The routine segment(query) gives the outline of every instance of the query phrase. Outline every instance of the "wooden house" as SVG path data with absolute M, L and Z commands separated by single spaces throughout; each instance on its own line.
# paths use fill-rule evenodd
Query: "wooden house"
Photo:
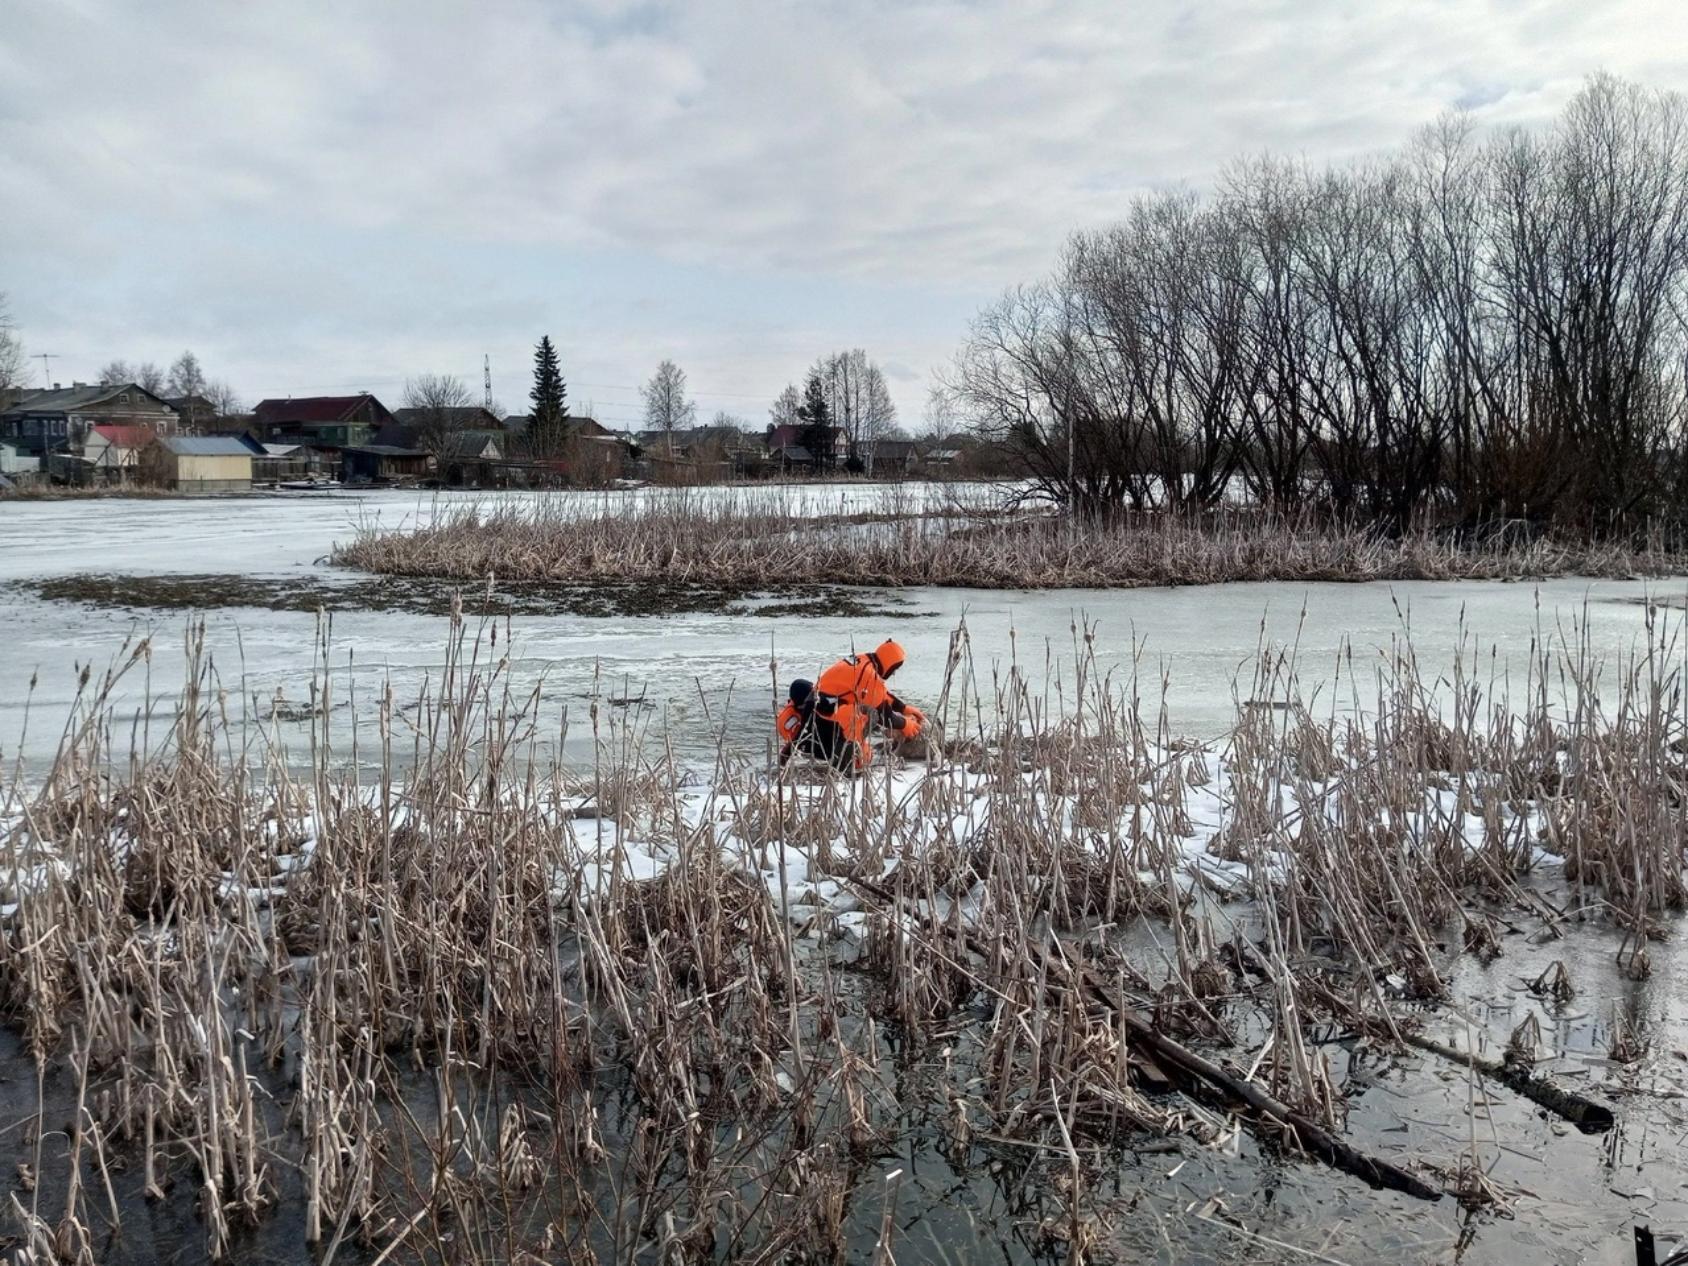
M 340 452 L 342 482 L 349 484 L 384 484 L 415 481 L 431 477 L 436 461 L 432 454 L 420 449 L 394 445 L 365 444 L 345 447 Z
M 165 436 L 156 438 L 140 452 L 139 469 L 142 478 L 159 486 L 194 493 L 246 492 L 251 490 L 253 476 L 253 448 L 248 442 L 232 436 L 210 436 L 198 437 Z
M 138 468 L 141 453 L 158 435 L 150 426 L 113 423 L 96 423 L 90 429 L 83 443 L 83 458 L 90 468 L 95 479 L 122 482 L 133 476 Z
M 320 396 L 262 400 L 254 407 L 252 427 L 261 442 L 304 444 L 328 450 L 337 450 L 369 443 L 380 428 L 393 422 L 393 416 L 378 399 L 366 392 L 350 396 Z
M 69 388 L 24 391 L 0 415 L 0 440 L 12 441 L 21 451 L 37 456 L 81 450 L 93 426 L 101 424 L 148 427 L 155 434 L 168 435 L 177 430 L 178 414 L 165 400 L 135 383 L 92 385 L 78 383 Z

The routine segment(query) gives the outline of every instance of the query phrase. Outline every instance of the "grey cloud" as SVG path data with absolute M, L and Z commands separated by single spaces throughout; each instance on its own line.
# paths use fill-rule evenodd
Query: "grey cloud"
M 1675 0 L 1431 0 L 1118 3 L 1114 0 L 792 4 L 774 0 L 689 4 L 417 3 L 244 5 L 86 0 L 78 5 L 10 5 L 0 52 L 0 186 L 8 190 L 0 247 L 86 270 L 143 269 L 149 224 L 202 229 L 210 244 L 198 275 L 179 280 L 182 304 L 207 306 L 231 276 L 270 285 L 288 297 L 273 318 L 309 301 L 271 260 L 242 265 L 240 224 L 258 213 L 287 215 L 301 235 L 392 232 L 513 249 L 613 250 L 650 261 L 942 289 L 982 297 L 1046 268 L 1070 229 L 1114 219 L 1137 190 L 1210 180 L 1230 157 L 1267 148 L 1338 160 L 1392 146 L 1454 102 L 1497 122 L 1530 122 L 1550 115 L 1588 73 L 1602 67 L 1662 86 L 1687 87 L 1688 7 Z M 504 312 L 545 306 L 514 277 L 496 287 Z M 332 278 L 300 261 L 298 289 L 319 292 Z M 961 329 L 904 334 L 935 349 Z M 75 90 L 66 92 L 59 67 L 75 56 Z M 226 319 L 258 327 L 263 314 L 229 310 Z M 862 338 L 823 328 L 819 346 Z M 920 365 L 907 347 L 883 352 Z M 911 384 L 903 409 L 921 405 Z
M 191 214 L 193 203 L 233 207 L 293 198 L 305 213 L 355 225 L 424 221 L 445 231 L 622 246 L 711 261 L 751 261 L 990 282 L 1004 256 L 1037 262 L 1070 225 L 1115 213 L 1135 188 L 1210 173 L 1229 153 L 1266 146 L 1352 153 L 1392 143 L 1448 103 L 1493 104 L 1520 73 L 1572 86 L 1587 70 L 1643 62 L 1685 26 L 1679 5 L 1633 0 L 1627 21 L 1566 4 L 1314 5 L 1029 5 L 804 7 L 760 3 L 649 8 L 629 27 L 604 8 L 579 13 L 533 4 L 504 5 L 492 16 L 455 5 L 96 7 L 97 19 L 34 17 L 22 39 L 79 50 L 85 60 L 78 93 L 53 91 L 50 57 L 22 58 L 4 96 L 11 165 L 36 176 L 63 169 L 72 187 L 93 188 L 114 166 L 156 205 Z

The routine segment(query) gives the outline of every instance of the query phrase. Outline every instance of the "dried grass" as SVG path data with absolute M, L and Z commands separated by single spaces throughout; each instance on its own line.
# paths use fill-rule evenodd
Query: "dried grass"
M 633 721 L 594 709 L 592 767 L 567 769 L 538 754 L 540 696 L 509 691 L 503 629 L 457 625 L 438 683 L 413 709 L 381 695 L 372 726 L 337 748 L 325 673 L 309 753 L 287 753 L 269 725 L 230 722 L 212 667 L 196 653 L 166 732 L 130 736 L 110 701 L 114 683 L 149 657 L 144 642 L 84 688 L 49 776 L 0 793 L 16 906 L 0 926 L 0 1000 L 38 1062 L 75 1070 L 76 1145 L 10 1214 L 36 1257 L 94 1261 L 94 1224 L 121 1220 L 122 1164 L 152 1199 L 193 1191 L 210 1258 L 238 1258 L 242 1230 L 291 1199 L 326 1256 L 349 1236 L 391 1261 L 843 1260 L 870 1242 L 889 1261 L 895 1187 L 859 1180 L 871 1158 L 925 1120 L 957 1170 L 982 1172 L 992 1139 L 1029 1147 L 1037 1225 L 1079 1257 L 1107 1237 L 1093 1193 L 1109 1147 L 1155 1134 L 1224 1146 L 1234 1112 L 1262 1134 L 1343 1164 L 1306 1131 L 1342 1135 L 1347 1103 L 1315 1034 L 1333 1024 L 1387 1045 L 1444 992 L 1445 940 L 1483 954 L 1492 910 L 1554 922 L 1528 877 L 1556 853 L 1588 906 L 1639 928 L 1683 903 L 1685 828 L 1672 798 L 1688 778 L 1676 653 L 1663 632 L 1602 697 L 1595 665 L 1544 657 L 1515 692 L 1473 675 L 1470 658 L 1428 679 L 1405 649 L 1383 667 L 1375 709 L 1320 718 L 1301 700 L 1293 657 L 1263 650 L 1249 698 L 1293 700 L 1287 708 L 1241 708 L 1231 741 L 1215 751 L 1174 743 L 1137 690 L 1098 673 L 1092 630 L 1076 632 L 1069 670 L 1037 689 L 1011 664 L 983 706 L 962 628 L 937 718 L 947 731 L 980 736 L 915 780 L 804 781 L 795 770 L 768 776 L 723 750 L 714 770 L 687 770 Z M 1222 1050 L 1250 1099 L 1161 1058 L 1150 1036 Z M 1497 1193 L 1472 1153 L 1447 1182 L 1473 1204 Z M 1640 1055 L 1636 1036 L 1614 1028 L 1613 1058 Z M 1519 1030 L 1514 1058 L 1533 1058 L 1540 1031 Z M 1225 813 L 1219 857 L 1208 850 L 1214 804 Z M 1546 973 L 1538 991 L 1568 997 L 1564 974 Z
M 1140 514 L 1097 525 L 1005 502 L 1000 495 L 953 493 L 944 505 L 930 508 L 899 488 L 871 512 L 817 511 L 811 501 L 787 493 L 749 490 L 620 493 L 495 507 L 465 506 L 403 531 L 367 526 L 334 551 L 335 562 L 376 574 L 517 582 L 698 581 L 726 588 L 761 589 L 774 577 L 800 578 L 806 584 L 999 588 L 1118 587 L 1278 580 L 1329 581 L 1662 575 L 1688 572 L 1688 556 L 1659 542 L 1578 542 L 1508 537 L 1488 544 L 1464 544 L 1452 535 L 1422 529 L 1395 539 L 1368 529 L 1238 510 L 1197 517 Z

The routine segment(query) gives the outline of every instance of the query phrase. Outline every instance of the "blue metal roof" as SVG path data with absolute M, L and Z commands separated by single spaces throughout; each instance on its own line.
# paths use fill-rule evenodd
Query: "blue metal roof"
M 232 436 L 184 436 L 163 438 L 160 442 L 176 455 L 203 456 L 237 456 L 250 457 L 254 454 L 246 442 Z

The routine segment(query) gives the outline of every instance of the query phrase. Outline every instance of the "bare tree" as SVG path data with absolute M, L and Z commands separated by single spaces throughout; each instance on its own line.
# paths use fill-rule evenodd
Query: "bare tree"
M 238 395 L 228 382 L 220 380 L 207 380 L 204 386 L 203 394 L 210 402 L 214 416 L 218 418 L 227 418 L 239 415 L 242 411 L 242 403 Z
M 421 374 L 407 380 L 403 397 L 405 408 L 417 411 L 414 425 L 419 446 L 436 455 L 443 453 L 449 445 L 452 434 L 463 429 L 460 411 L 473 407 L 474 395 L 467 383 L 453 375 Z
M 949 381 L 958 405 L 978 432 L 1016 452 L 1039 490 L 1080 513 L 1105 514 L 1122 508 L 1145 509 L 1154 494 L 1154 479 L 1145 423 L 1131 396 L 1131 383 L 1108 344 L 1096 313 L 1085 312 L 1084 296 L 1075 289 L 1073 260 L 1047 285 L 1016 288 L 977 318 Z
M 1681 375 L 1685 279 L 1688 275 L 1688 112 L 1675 94 L 1655 94 L 1601 74 L 1573 99 L 1555 133 L 1541 138 L 1516 132 L 1496 146 L 1495 271 L 1519 334 L 1518 356 L 1530 409 L 1550 419 L 1579 455 L 1577 515 L 1592 528 L 1665 511 L 1670 501 L 1656 474 L 1682 454 L 1683 401 Z
M 1068 250 L 1062 294 L 1071 311 L 1072 337 L 1086 345 L 1092 394 L 1106 401 L 1119 420 L 1142 498 L 1178 510 L 1212 506 L 1223 493 L 1236 463 L 1235 429 L 1243 373 L 1238 330 L 1243 303 L 1235 257 L 1239 249 L 1231 223 L 1222 215 L 1203 211 L 1189 194 L 1175 194 L 1139 200 L 1124 223 L 1111 230 L 1076 236 Z
M 897 428 L 897 412 L 884 375 L 878 366 L 869 364 L 860 403 L 860 435 L 865 443 L 889 437 Z
M 941 438 L 951 433 L 959 424 L 961 416 L 955 392 L 941 379 L 929 385 L 926 399 L 925 414 L 919 433 L 936 438 Z
M 696 405 L 686 398 L 686 374 L 674 361 L 664 359 L 652 378 L 641 390 L 645 408 L 645 422 L 647 429 L 664 432 L 671 446 L 673 431 L 693 426 L 696 413 Z
M 1041 488 L 1080 509 L 1203 509 L 1242 487 L 1257 503 L 1287 512 L 1312 508 L 1395 533 L 1429 516 L 1477 530 L 1521 517 L 1596 533 L 1641 531 L 1662 522 L 1688 531 L 1688 103 L 1602 75 L 1592 78 L 1551 129 L 1478 141 L 1467 119 L 1451 115 L 1420 135 L 1400 158 L 1323 171 L 1269 157 L 1231 167 L 1211 201 L 1182 194 L 1139 199 L 1119 226 L 1077 234 L 1048 282 L 1015 290 L 980 315 L 945 382 L 970 423 L 1012 445 Z M 855 397 L 833 393 L 840 424 L 854 426 Z
M 208 382 L 196 355 L 190 350 L 184 350 L 172 364 L 163 391 L 174 402 L 182 422 L 190 431 L 203 429 L 213 421 L 216 415 L 216 408 L 208 399 Z
M 132 381 L 150 393 L 161 396 L 167 392 L 167 378 L 164 371 L 153 362 L 144 362 L 134 367 Z
M 110 386 L 136 382 L 135 370 L 123 359 L 113 359 L 100 369 L 97 376 L 99 384 L 103 386 Z
M 771 428 L 800 426 L 802 421 L 800 414 L 803 401 L 800 391 L 794 384 L 788 384 L 776 398 L 769 411 Z
M 0 292 L 0 391 L 12 391 L 22 387 L 26 380 L 27 363 L 15 321 L 11 315 L 8 298 L 5 292 Z
M 185 350 L 170 367 L 166 385 L 169 395 L 176 398 L 204 396 L 206 387 L 206 377 L 195 354 L 190 350 Z
M 896 412 L 882 370 L 869 359 L 863 349 L 856 348 L 822 357 L 814 365 L 810 374 L 819 378 L 825 393 L 832 424 L 843 432 L 850 459 L 858 464 L 863 461 L 867 447 L 876 439 L 884 437 L 896 423 Z
M 1317 379 L 1318 344 L 1312 300 L 1298 264 L 1307 215 L 1306 180 L 1298 165 L 1265 158 L 1233 167 L 1227 175 L 1218 210 L 1227 220 L 1237 248 L 1233 263 L 1244 306 L 1240 320 L 1241 379 L 1239 393 L 1238 470 L 1248 492 L 1257 503 L 1286 511 L 1297 511 L 1308 491 L 1308 464 L 1313 425 L 1306 396 L 1307 385 Z

